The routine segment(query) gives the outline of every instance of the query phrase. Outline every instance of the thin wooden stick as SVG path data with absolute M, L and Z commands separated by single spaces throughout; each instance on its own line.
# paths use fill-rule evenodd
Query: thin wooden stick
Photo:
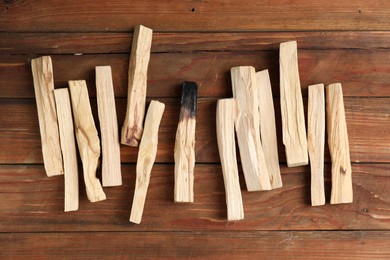
M 81 159 L 83 164 L 83 170 L 84 180 L 86 187 L 87 198 L 92 202 L 100 201 L 107 199 L 99 180 L 96 176 L 96 171 L 100 155 L 100 144 L 91 109 L 86 83 L 83 79 L 78 81 L 69 81 L 69 85 L 71 96 L 71 100 L 76 131 L 76 137 Z
M 316 85 L 312 85 L 308 87 L 308 148 L 310 160 L 311 172 L 311 200 L 312 206 L 325 205 L 324 176 L 324 156 L 325 134 L 325 101 L 324 84 L 318 84 Z
M 31 62 L 33 79 L 38 115 L 41 139 L 43 160 L 46 173 L 49 177 L 63 174 L 63 163 L 61 153 L 59 135 L 57 120 L 57 116 L 54 97 L 54 86 L 52 62 L 50 56 L 45 56 L 31 60 Z
M 54 92 L 55 97 L 58 120 L 61 147 L 64 165 L 64 185 L 65 189 L 64 210 L 65 212 L 78 210 L 79 206 L 79 193 L 78 174 L 78 170 L 75 140 L 71 106 L 68 88 L 63 88 L 61 89 L 56 89 Z
M 145 126 L 139 149 L 136 171 L 137 176 L 132 208 L 130 216 L 130 221 L 134 223 L 140 224 L 142 219 L 143 212 L 152 169 L 156 156 L 158 144 L 158 131 L 165 107 L 163 103 L 156 101 L 151 101 L 145 120 Z
M 289 167 L 304 165 L 308 165 L 308 156 L 303 103 L 298 68 L 297 45 L 297 41 L 292 41 L 290 42 L 285 42 L 280 44 L 280 97 L 283 132 L 283 142 L 285 146 L 286 152 L 287 163 Z
M 195 138 L 196 116 L 197 92 L 197 84 L 193 82 L 183 82 L 182 89 L 181 106 L 179 123 L 177 129 L 174 153 L 175 167 L 175 176 L 174 199 L 175 202 L 194 202 L 194 197 L 193 189 L 194 181 L 195 153 Z
M 233 91 L 233 96 L 236 100 L 237 104 L 235 116 L 235 125 L 241 161 L 247 188 L 248 191 L 270 190 L 271 186 L 264 153 L 260 139 L 259 120 L 258 90 L 256 80 L 255 70 L 254 67 L 248 66 L 242 66 L 240 67 L 235 67 L 231 69 L 231 75 Z
M 282 187 L 282 182 L 279 164 L 278 151 L 276 129 L 274 106 L 273 102 L 273 98 L 270 80 L 268 70 L 264 70 L 256 73 L 256 78 L 258 89 L 259 106 L 260 122 L 260 129 L 262 145 L 264 152 L 265 158 L 270 180 L 271 185 L 272 189 L 278 188 Z
M 222 99 L 217 101 L 216 126 L 217 138 L 219 153 L 221 161 L 223 175 L 225 187 L 227 210 L 227 219 L 230 221 L 244 219 L 244 212 L 238 173 L 238 169 L 236 157 L 236 150 L 234 128 L 234 109 L 235 103 L 234 99 Z
M 128 94 L 126 116 L 122 127 L 121 140 L 121 144 L 137 147 L 142 136 L 143 128 L 143 123 L 145 111 L 146 92 L 147 82 L 147 73 L 150 56 L 152 37 L 153 30 L 140 25 L 135 28 L 129 65 L 128 80 Z
M 114 92 L 112 79 L 111 66 L 98 66 L 96 69 L 96 84 L 98 112 L 100 125 L 102 145 L 102 178 L 103 186 L 118 186 L 122 185 L 119 136 L 117 116 L 116 112 Z
M 334 83 L 336 84 L 331 84 L 326 87 L 327 132 L 328 134 L 328 144 L 330 152 L 332 164 L 332 187 L 330 204 L 353 203 L 352 170 L 350 158 L 348 135 L 345 115 L 343 99 L 342 87 L 340 83 Z

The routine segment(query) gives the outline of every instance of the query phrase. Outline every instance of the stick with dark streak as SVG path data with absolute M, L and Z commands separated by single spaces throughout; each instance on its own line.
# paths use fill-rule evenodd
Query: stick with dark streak
M 176 135 L 175 150 L 174 149 L 175 169 L 175 176 L 174 199 L 175 202 L 194 202 L 194 196 L 193 192 L 194 178 L 195 156 L 195 138 L 196 116 L 197 90 L 197 84 L 193 82 L 184 82 L 182 86 L 181 108 L 180 113 L 180 117 Z

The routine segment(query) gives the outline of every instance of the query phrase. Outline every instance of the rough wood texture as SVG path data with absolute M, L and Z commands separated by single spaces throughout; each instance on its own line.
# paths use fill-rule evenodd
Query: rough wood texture
M 54 92 L 60 136 L 60 142 L 64 165 L 64 187 L 65 191 L 64 208 L 64 212 L 78 210 L 79 204 L 79 195 L 78 172 L 76 146 L 74 136 L 73 120 L 70 100 L 69 91 L 65 89 L 56 89 Z
M 122 128 L 121 139 L 121 143 L 130 146 L 137 147 L 142 136 L 146 97 L 147 81 L 147 74 L 151 48 L 152 36 L 153 31 L 146 27 L 140 25 L 135 28 L 134 35 L 129 63 L 128 80 L 128 95 L 126 115 Z
M 54 89 L 53 70 L 51 58 L 48 55 L 31 60 L 31 66 L 34 83 L 35 96 L 38 114 L 43 159 L 47 176 L 63 175 L 63 164 L 60 145 L 58 125 L 57 122 L 57 116 L 54 98 Z
M 255 69 L 250 66 L 241 67 L 235 67 L 231 69 L 232 86 L 233 90 L 233 96 L 236 101 L 235 122 L 235 126 L 241 161 L 247 188 L 248 191 L 271 190 L 271 185 L 265 157 L 260 138 L 260 129 L 258 97 L 258 87 L 256 81 Z
M 349 144 L 346 120 L 345 115 L 343 98 L 342 87 L 340 83 L 327 85 L 326 94 L 327 125 L 328 143 L 332 164 L 332 189 L 330 202 L 332 204 L 347 203 L 353 203 L 352 171 L 349 148 Z
M 196 124 L 197 102 L 197 95 L 198 87 L 195 82 L 186 82 L 188 81 L 182 83 L 182 94 L 180 108 L 180 115 L 176 133 L 174 152 L 175 169 L 174 170 L 174 202 L 187 202 L 191 203 L 194 202 L 194 181 L 195 155 L 195 136 Z
M 88 198 L 91 202 L 95 202 L 105 200 L 106 196 L 103 190 L 99 180 L 96 176 L 96 170 L 98 166 L 100 154 L 100 143 L 92 114 L 91 108 L 88 95 L 87 88 L 85 81 L 81 80 L 82 81 L 69 81 L 69 87 L 71 95 L 71 100 L 76 131 L 76 137 L 81 159 L 83 164 L 83 172 L 85 185 Z
M 219 101 L 218 99 L 216 117 L 216 130 L 218 146 L 222 169 L 224 179 L 227 209 L 227 219 L 230 221 L 244 219 L 244 211 L 239 180 L 236 153 L 236 149 L 234 127 L 234 109 L 236 104 L 234 99 L 223 99 Z
M 165 106 L 163 103 L 156 101 L 151 101 L 145 120 L 145 126 L 139 149 L 136 171 L 137 176 L 136 181 L 133 202 L 130 217 L 130 221 L 137 224 L 141 223 L 146 197 L 151 175 L 151 172 L 156 156 L 158 144 L 158 132 L 160 123 L 164 112 Z
M 308 150 L 310 159 L 311 175 L 311 200 L 312 206 L 325 205 L 324 161 L 325 139 L 325 90 L 323 84 L 318 84 L 309 86 L 308 109 Z
M 98 66 L 95 68 L 96 74 L 96 89 L 98 110 L 100 126 L 102 147 L 102 183 L 105 187 L 122 185 L 119 136 L 117 116 L 115 102 L 114 92 L 112 79 L 111 66 Z
M 298 67 L 297 46 L 297 41 L 291 41 L 289 42 L 280 43 L 280 52 L 279 56 L 280 68 L 280 88 L 281 110 L 283 133 L 283 143 L 285 148 L 288 167 L 293 167 L 308 164 L 308 158 L 304 111 L 301 90 L 300 80 Z
M 275 119 L 274 101 L 273 98 L 270 80 L 268 70 L 264 70 L 256 73 L 256 78 L 258 89 L 259 108 L 260 124 L 260 130 L 262 145 L 264 152 L 266 163 L 272 189 L 278 188 L 282 187 L 282 181 L 280 173 L 279 160 L 278 154 L 277 133 Z

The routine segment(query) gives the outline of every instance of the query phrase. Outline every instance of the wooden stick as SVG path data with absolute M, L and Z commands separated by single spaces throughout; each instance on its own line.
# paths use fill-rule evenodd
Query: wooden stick
M 279 164 L 278 151 L 276 129 L 275 116 L 272 91 L 268 70 L 264 70 L 256 73 L 256 78 L 258 89 L 259 106 L 260 122 L 260 129 L 262 145 L 264 152 L 265 158 L 270 180 L 271 185 L 272 189 L 278 188 L 282 187 L 282 182 Z
M 98 112 L 100 124 L 102 147 L 102 178 L 103 186 L 118 186 L 122 185 L 119 136 L 118 131 L 118 124 L 115 103 L 114 91 L 113 86 L 111 68 L 110 66 L 98 66 L 96 69 L 96 83 Z
M 343 99 L 342 87 L 340 83 L 336 83 L 327 86 L 326 91 L 327 126 L 328 140 L 328 144 L 330 152 L 332 164 L 332 187 L 330 204 L 353 203 L 352 172 L 350 157 L 348 136 L 345 115 Z
M 256 80 L 255 69 L 250 66 L 243 66 L 241 67 L 233 67 L 231 70 L 231 75 L 233 91 L 233 96 L 236 100 L 237 104 L 235 116 L 235 126 L 243 171 L 248 191 L 270 190 L 271 186 L 264 153 L 260 139 L 259 120 L 258 90 Z
M 130 216 L 130 221 L 134 223 L 140 224 L 142 219 L 143 212 L 152 169 L 156 156 L 158 144 L 158 131 L 165 107 L 163 103 L 156 101 L 151 101 L 145 120 L 145 126 L 143 136 L 141 140 L 138 156 L 136 170 L 137 176 L 132 208 Z
M 235 103 L 234 99 L 222 99 L 217 101 L 216 126 L 217 138 L 219 153 L 221 161 L 223 175 L 225 187 L 227 210 L 227 219 L 230 221 L 244 219 L 244 212 L 238 173 L 238 169 L 236 157 L 236 150 L 234 128 L 234 109 Z
M 135 28 L 129 65 L 128 80 L 128 95 L 126 115 L 122 129 L 121 138 L 121 144 L 137 147 L 142 136 L 143 128 L 143 123 L 145 111 L 146 92 L 147 82 L 147 73 L 150 56 L 152 37 L 153 30 L 140 25 Z
M 285 42 L 280 44 L 280 97 L 283 132 L 283 140 L 286 150 L 287 163 L 289 167 L 304 165 L 308 165 L 308 156 L 303 103 L 298 69 L 297 46 L 297 41 L 292 41 L 290 42 Z
M 179 123 L 177 129 L 174 153 L 175 167 L 175 176 L 174 199 L 175 202 L 194 202 L 194 197 L 193 189 L 194 181 L 195 153 L 195 138 L 196 116 L 197 94 L 197 84 L 194 82 L 183 82 L 182 89 L 181 106 Z
M 325 205 L 324 176 L 324 156 L 325 134 L 325 101 L 324 84 L 318 84 L 316 85 L 312 85 L 308 87 L 308 148 L 310 160 L 311 172 L 311 200 L 312 206 Z
M 83 79 L 78 81 L 69 81 L 69 85 L 71 96 L 71 100 L 76 131 L 76 137 L 81 159 L 83 164 L 83 170 L 84 180 L 86 187 L 87 198 L 92 202 L 100 201 L 107 199 L 99 180 L 96 176 L 96 171 L 100 155 L 100 144 L 91 109 L 86 83 Z
M 61 147 L 64 165 L 64 184 L 65 189 L 64 210 L 65 212 L 78 210 L 79 206 L 79 193 L 78 174 L 78 170 L 76 150 L 76 146 L 74 136 L 74 131 L 71 106 L 68 88 L 63 88 L 54 90 L 55 99 L 57 112 Z
M 43 160 L 46 173 L 49 177 L 63 174 L 63 163 L 61 153 L 56 111 L 55 107 L 54 92 L 54 86 L 52 62 L 50 56 L 45 56 L 31 60 L 31 62 L 33 79 L 38 115 L 41 139 Z

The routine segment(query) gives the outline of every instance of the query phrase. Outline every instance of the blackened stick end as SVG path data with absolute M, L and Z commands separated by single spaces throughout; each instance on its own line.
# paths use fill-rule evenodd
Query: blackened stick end
M 180 114 L 180 120 L 188 119 L 190 118 L 194 118 L 195 120 L 196 115 L 197 99 L 197 95 L 198 85 L 194 82 L 185 81 L 182 85 L 181 109 Z

